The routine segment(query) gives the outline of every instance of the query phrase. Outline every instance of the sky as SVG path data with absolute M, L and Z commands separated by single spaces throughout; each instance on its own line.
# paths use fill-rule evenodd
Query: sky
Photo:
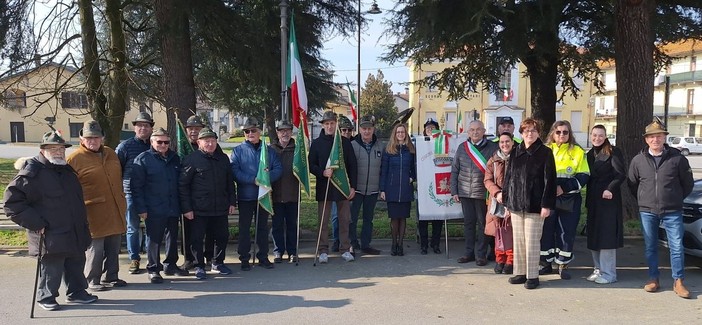
M 388 37 L 383 37 L 383 33 L 386 28 L 382 21 L 391 17 L 390 13 L 396 2 L 388 0 L 381 0 L 376 2 L 383 13 L 374 15 L 366 14 L 366 18 L 371 20 L 368 25 L 363 27 L 361 41 L 361 82 L 362 88 L 369 74 L 376 74 L 378 69 L 382 70 L 386 81 L 392 82 L 392 89 L 394 93 L 405 91 L 406 86 L 400 83 L 406 83 L 409 78 L 409 69 L 405 66 L 405 62 L 398 62 L 392 65 L 386 62 L 381 61 L 380 57 L 387 51 L 387 45 L 393 43 Z M 340 83 L 345 83 L 346 79 L 355 85 L 357 81 L 357 31 L 351 38 L 335 37 L 325 41 L 325 47 L 322 52 L 324 58 L 330 61 L 335 72 L 334 81 Z M 366 12 L 370 9 L 372 1 L 366 0 L 361 3 L 361 11 Z

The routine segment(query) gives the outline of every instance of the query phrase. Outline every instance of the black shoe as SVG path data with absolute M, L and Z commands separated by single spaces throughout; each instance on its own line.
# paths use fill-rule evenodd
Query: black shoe
M 277 252 L 275 253 L 274 254 L 274 263 L 282 263 L 282 254 Z
M 467 263 L 473 261 L 475 261 L 475 258 L 472 256 L 462 256 L 457 259 L 458 264 L 459 263 Z
M 398 246 L 397 255 L 400 256 L 404 256 L 404 248 L 402 244 L 399 244 Z
M 398 247 L 397 244 L 393 243 L 392 245 L 391 252 L 391 256 L 397 256 L 398 251 Z
M 179 268 L 176 266 L 169 266 L 164 270 L 164 274 L 170 276 L 176 275 L 179 276 L 187 276 L 189 275 L 189 271 L 185 270 L 186 269 Z
M 332 245 L 331 250 L 333 252 L 339 252 L 339 248 L 340 242 L 337 240 L 335 240 Z
M 152 284 L 158 284 L 163 283 L 163 279 L 161 275 L 157 272 L 153 272 L 155 273 L 149 273 L 148 276 L 149 279 Z
M 90 294 L 84 291 L 81 292 L 83 293 L 74 294 L 71 296 L 66 297 L 66 302 L 69 303 L 87 304 L 95 302 L 98 298 L 97 296 L 93 295 Z
M 244 271 L 249 271 L 251 270 L 251 266 L 249 262 L 250 261 L 242 261 L 241 264 L 241 270 Z
M 527 279 L 525 283 L 524 282 L 524 287 L 527 289 L 534 289 L 538 287 L 540 283 L 538 278 L 534 279 Z
M 505 266 L 505 264 L 503 263 L 496 263 L 496 264 L 494 268 L 494 272 L 495 274 L 499 274 L 503 273 Z
M 260 266 L 266 269 L 270 269 L 274 268 L 273 262 L 272 264 L 266 257 L 265 259 L 261 259 L 258 264 Z
M 184 270 L 190 270 L 194 268 L 195 266 L 193 261 L 186 260 L 181 266 L 180 268 Z
M 439 246 L 438 244 L 436 245 L 432 245 L 432 249 L 435 254 L 441 254 L 441 251 Z
M 351 243 L 351 246 L 356 250 L 360 250 L 361 248 L 361 246 L 359 242 L 357 241 L 355 241 Z
M 513 272 L 513 264 L 506 264 L 503 270 L 503 273 L 506 274 L 512 274 Z
M 476 261 L 476 265 L 479 266 L 484 266 L 488 264 L 486 263 L 488 263 L 486 258 L 477 258 Z
M 378 255 L 382 252 L 381 251 L 372 247 L 367 247 L 360 250 L 365 254 L 370 255 Z
M 428 252 L 428 248 L 426 246 L 422 246 L 420 250 L 421 255 L 427 255 Z
M 522 284 L 527 282 L 526 275 L 516 275 L 514 276 L 509 278 L 508 281 L 511 284 Z
M 550 274 L 554 271 L 553 270 L 551 263 L 547 262 L 546 263 L 548 264 L 544 264 L 540 263 L 539 274 L 540 275 L 545 275 Z
M 112 280 L 104 280 L 100 282 L 104 285 L 110 285 L 113 287 L 123 287 L 127 286 L 127 282 L 123 280 L 119 279 L 116 279 Z
M 561 279 L 567 280 L 571 279 L 571 276 L 568 270 L 568 265 L 566 264 L 564 265 L 559 265 L 558 273 L 559 273 Z

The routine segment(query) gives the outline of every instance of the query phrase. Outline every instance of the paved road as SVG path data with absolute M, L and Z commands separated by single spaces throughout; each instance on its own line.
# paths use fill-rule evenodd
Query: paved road
M 229 276 L 211 276 L 208 280 L 200 282 L 191 277 L 169 278 L 161 285 L 148 284 L 146 275 L 129 275 L 126 271 L 126 255 L 122 255 L 123 265 L 120 276 L 131 284 L 127 287 L 99 293 L 100 301 L 88 306 L 65 306 L 61 311 L 49 312 L 36 307 L 37 322 L 56 324 L 96 323 L 105 324 L 146 323 L 186 324 L 194 322 L 260 324 L 376 324 L 544 324 L 557 323 L 580 324 L 644 324 L 655 323 L 678 324 L 702 324 L 702 305 L 697 298 L 702 290 L 702 269 L 692 266 L 687 267 L 686 281 L 694 299 L 686 300 L 676 297 L 671 289 L 670 269 L 662 270 L 662 291 L 654 294 L 644 292 L 641 288 L 646 279 L 640 239 L 627 239 L 625 248 L 619 251 L 619 282 L 605 286 L 583 280 L 590 272 L 590 257 L 584 250 L 584 238 L 578 238 L 572 280 L 558 280 L 557 275 L 541 276 L 542 286 L 535 290 L 526 290 L 520 285 L 508 285 L 506 275 L 493 275 L 492 266 L 478 267 L 473 264 L 458 264 L 444 255 L 419 255 L 417 244 L 406 242 L 405 257 L 387 256 L 390 243 L 386 241 L 374 242 L 384 255 L 360 257 L 356 262 L 344 263 L 338 255 L 333 255 L 328 264 L 312 266 L 313 243 L 306 242 L 301 249 L 303 258 L 299 266 L 278 263 L 273 270 L 255 268 L 249 272 L 240 272 L 237 259 L 230 255 L 227 260 L 236 272 Z M 17 250 L 0 251 L 0 263 L 3 267 L 3 275 L 0 279 L 3 299 L 0 303 L 0 316 L 5 324 L 28 323 L 35 261 Z M 451 256 L 455 258 L 463 241 L 453 241 Z M 667 254 L 660 258 L 666 266 Z

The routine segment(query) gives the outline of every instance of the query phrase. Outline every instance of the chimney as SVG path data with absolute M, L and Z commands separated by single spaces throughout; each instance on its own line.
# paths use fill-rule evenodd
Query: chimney
M 409 89 L 410 88 L 406 87 L 404 88 L 405 94 L 406 95 L 410 94 L 409 93 Z
M 34 58 L 35 68 L 39 68 L 41 65 L 41 55 L 37 54 L 35 54 L 33 58 Z

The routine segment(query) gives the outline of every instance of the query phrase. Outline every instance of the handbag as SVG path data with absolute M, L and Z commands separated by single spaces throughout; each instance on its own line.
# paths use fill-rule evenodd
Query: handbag
M 555 208 L 557 212 L 564 213 L 568 213 L 573 212 L 575 201 L 575 196 L 573 195 L 561 195 L 556 198 L 556 203 Z
M 488 210 L 488 212 L 496 217 L 500 218 L 504 218 L 505 216 L 505 206 L 497 201 L 494 197 L 490 199 L 490 204 Z

